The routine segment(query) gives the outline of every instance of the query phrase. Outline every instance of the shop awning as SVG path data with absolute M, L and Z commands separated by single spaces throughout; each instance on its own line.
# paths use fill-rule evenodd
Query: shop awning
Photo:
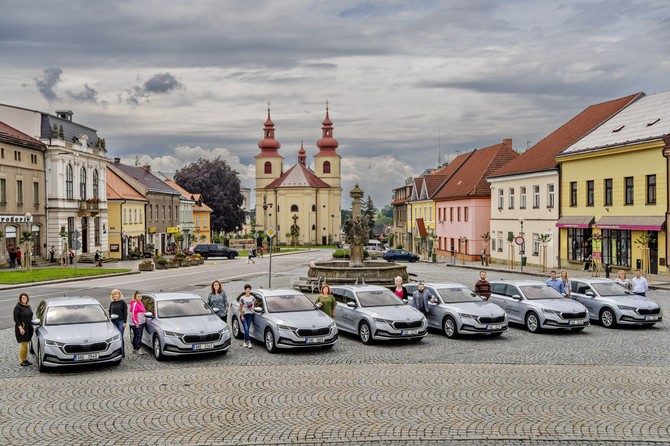
M 593 216 L 562 216 L 557 222 L 556 227 L 562 228 L 589 228 L 593 224 L 594 218 Z
M 665 216 L 602 216 L 594 227 L 601 229 L 641 230 L 658 231 L 663 230 L 665 223 Z
M 425 226 L 423 218 L 417 218 L 416 221 L 416 225 L 420 237 L 425 237 L 427 236 L 427 232 Z

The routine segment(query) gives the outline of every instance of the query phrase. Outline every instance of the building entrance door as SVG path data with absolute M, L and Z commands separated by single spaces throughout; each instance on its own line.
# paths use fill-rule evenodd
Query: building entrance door
M 81 229 L 82 250 L 82 253 L 87 253 L 88 251 L 88 217 L 82 217 L 81 222 L 82 231 Z

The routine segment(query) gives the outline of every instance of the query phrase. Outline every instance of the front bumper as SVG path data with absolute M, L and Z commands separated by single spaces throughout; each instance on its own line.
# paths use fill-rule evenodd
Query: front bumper
M 86 365 L 110 363 L 120 361 L 123 356 L 122 343 L 119 341 L 108 345 L 107 349 L 103 351 L 99 351 L 73 354 L 64 353 L 59 347 L 44 345 L 42 364 L 47 367 L 77 366 Z M 96 354 L 98 357 L 91 357 Z
M 163 354 L 167 356 L 176 356 L 189 355 L 227 351 L 231 346 L 231 337 L 228 335 L 214 342 L 202 342 L 190 344 L 183 343 L 179 338 L 170 337 L 166 337 L 163 349 Z
M 428 332 L 428 325 L 426 320 L 424 319 L 421 325 L 417 327 L 402 328 L 402 329 L 393 327 L 391 324 L 377 322 L 372 331 L 372 339 L 377 340 L 404 339 L 411 339 L 422 338 L 426 336 Z
M 621 312 L 617 319 L 617 323 L 623 325 L 648 325 L 657 323 L 662 322 L 663 318 L 663 313 L 648 315 L 641 315 L 634 311 L 626 310 L 620 310 Z
M 475 321 L 464 321 L 459 329 L 459 333 L 466 334 L 483 334 L 500 333 L 504 332 L 508 330 L 508 322 L 506 319 L 503 323 L 485 324 L 479 324 Z
M 544 329 L 572 329 L 586 327 L 590 325 L 590 320 L 587 312 L 587 316 L 585 318 L 575 319 L 564 319 L 557 317 L 549 316 L 545 315 L 545 318 L 542 322 L 541 327 Z

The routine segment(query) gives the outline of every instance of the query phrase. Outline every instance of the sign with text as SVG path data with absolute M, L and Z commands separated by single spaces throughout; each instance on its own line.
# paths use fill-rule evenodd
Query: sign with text
M 177 227 L 168 227 L 166 231 L 169 234 L 174 234 L 179 233 L 179 228 Z
M 21 223 L 30 222 L 32 221 L 32 217 L 30 217 L 26 219 L 25 215 L 0 215 L 0 223 Z

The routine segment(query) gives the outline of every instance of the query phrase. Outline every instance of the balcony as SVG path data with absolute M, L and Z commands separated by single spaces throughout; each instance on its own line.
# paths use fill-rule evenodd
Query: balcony
M 100 199 L 94 198 L 84 200 L 78 200 L 78 216 L 84 216 L 88 214 L 95 217 L 98 213 L 100 205 Z

